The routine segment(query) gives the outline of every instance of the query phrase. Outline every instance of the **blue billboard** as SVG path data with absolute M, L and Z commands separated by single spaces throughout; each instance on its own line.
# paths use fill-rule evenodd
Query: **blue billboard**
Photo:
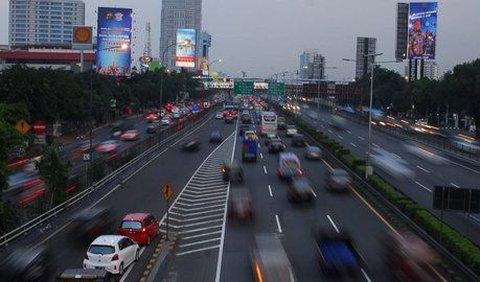
M 195 60 L 196 38 L 196 33 L 195 29 L 177 29 L 176 40 L 176 67 L 184 67 L 195 68 Z
M 419 2 L 417 3 L 410 3 L 408 23 L 408 59 L 435 59 L 437 27 L 437 18 L 438 2 Z
M 128 76 L 130 73 L 131 59 L 131 52 L 130 45 L 131 41 L 132 19 L 132 9 L 100 7 L 98 9 L 97 36 L 96 63 L 97 72 L 101 74 L 112 76 Z

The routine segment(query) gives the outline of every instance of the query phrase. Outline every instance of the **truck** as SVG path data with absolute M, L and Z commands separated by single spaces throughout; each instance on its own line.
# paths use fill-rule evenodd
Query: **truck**
M 258 137 L 254 134 L 246 134 L 250 131 L 246 131 L 243 138 L 242 145 L 242 161 L 250 160 L 256 162 L 257 160 L 258 141 Z
M 334 233 L 323 230 L 317 231 L 316 231 L 314 236 L 318 259 L 321 269 L 326 276 L 347 277 L 356 277 L 360 275 L 361 269 L 365 264 L 353 241 L 347 233 Z

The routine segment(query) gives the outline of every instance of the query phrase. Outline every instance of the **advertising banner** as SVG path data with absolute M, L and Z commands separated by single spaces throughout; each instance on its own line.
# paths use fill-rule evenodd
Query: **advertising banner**
M 132 19 L 132 9 L 99 7 L 98 10 L 97 35 L 97 41 L 96 60 L 97 72 L 101 74 L 113 76 L 128 76 L 130 73 L 131 59 L 131 52 L 130 45 L 131 41 Z M 122 48 L 122 46 L 126 46 L 129 48 Z
M 196 38 L 196 33 L 195 29 L 177 29 L 176 42 L 176 67 L 182 67 L 195 68 L 195 60 Z
M 438 2 L 423 2 L 421 3 L 410 3 L 408 25 L 408 59 L 435 59 L 436 40 L 437 30 L 437 14 Z

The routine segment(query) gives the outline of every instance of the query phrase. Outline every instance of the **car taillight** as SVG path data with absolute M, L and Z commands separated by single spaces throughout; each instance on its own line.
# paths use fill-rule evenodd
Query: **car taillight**
M 112 258 L 112 261 L 115 261 L 119 259 L 119 258 L 118 254 L 114 254 Z
M 89 260 L 88 254 L 86 253 L 84 257 L 84 259 Z
M 302 170 L 298 168 L 297 169 L 297 174 L 298 176 L 302 176 L 303 174 Z
M 283 176 L 283 173 L 281 169 L 278 169 L 278 174 L 281 176 Z
M 144 228 L 143 227 L 142 232 L 146 232 L 146 228 Z

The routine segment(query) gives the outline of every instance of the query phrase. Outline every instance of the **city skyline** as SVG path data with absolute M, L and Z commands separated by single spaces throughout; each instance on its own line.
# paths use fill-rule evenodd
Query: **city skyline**
M 327 69 L 328 77 L 335 80 L 350 80 L 355 74 L 355 64 L 342 62 L 342 58 L 355 58 L 356 36 L 377 37 L 377 51 L 384 53 L 377 61 L 389 61 L 394 59 L 395 43 L 396 1 L 372 0 L 367 4 L 353 0 L 324 2 L 309 0 L 292 1 L 282 0 L 227 2 L 216 0 L 202 2 L 202 28 L 211 34 L 214 40 L 210 52 L 212 61 L 221 58 L 223 63 L 215 64 L 215 70 L 221 71 L 235 77 L 241 77 L 241 71 L 245 71 L 249 77 L 269 77 L 273 74 L 285 71 L 295 71 L 298 67 L 298 56 L 306 49 L 316 49 L 325 56 L 327 68 L 334 67 L 338 69 Z M 480 18 L 476 16 L 476 11 L 480 10 L 480 1 L 464 0 L 460 6 L 452 1 L 439 3 L 438 22 L 438 40 L 437 61 L 441 73 L 460 63 L 471 61 L 480 57 L 480 38 L 474 36 L 480 24 Z M 86 12 L 85 25 L 96 25 L 96 7 L 106 6 L 132 8 L 134 13 L 133 57 L 137 65 L 138 58 L 143 52 L 146 37 L 145 24 L 148 20 L 152 25 L 152 48 L 154 57 L 158 57 L 160 33 L 160 21 L 161 1 L 152 4 L 145 0 L 140 0 L 135 3 L 127 0 L 85 0 Z M 8 44 L 8 0 L 0 0 L 0 44 Z M 384 66 L 393 69 L 403 74 L 404 64 L 389 64 Z

